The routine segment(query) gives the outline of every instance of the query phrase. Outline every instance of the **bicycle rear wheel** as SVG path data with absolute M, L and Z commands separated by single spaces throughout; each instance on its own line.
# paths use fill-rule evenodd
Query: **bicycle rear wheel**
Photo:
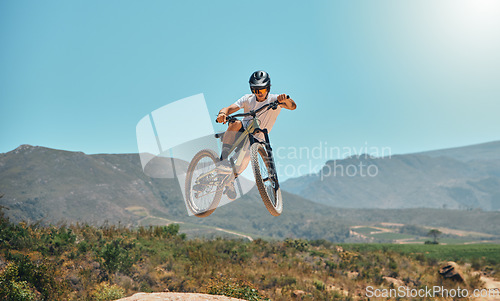
M 279 216 L 283 209 L 282 197 L 275 172 L 272 167 L 272 159 L 268 154 L 264 146 L 260 143 L 253 143 L 250 149 L 252 166 L 258 190 L 264 203 L 269 212 L 274 216 Z
M 188 208 L 192 213 L 198 217 L 206 217 L 212 214 L 219 204 L 223 191 L 216 168 L 216 164 L 219 160 L 217 154 L 213 151 L 209 149 L 205 149 L 200 151 L 194 156 L 189 165 L 186 177 L 185 188 L 185 196 Z

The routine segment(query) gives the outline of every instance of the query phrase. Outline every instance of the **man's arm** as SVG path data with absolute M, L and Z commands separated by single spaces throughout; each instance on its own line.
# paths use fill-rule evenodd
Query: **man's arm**
M 226 123 L 226 117 L 231 114 L 239 110 L 241 108 L 235 104 L 233 104 L 220 110 L 216 120 L 217 120 L 218 123 Z
M 289 97 L 285 94 L 282 94 L 278 96 L 278 101 L 280 102 L 280 106 L 287 109 L 291 110 L 295 110 L 297 106 L 296 105 L 294 101 L 290 98 L 286 98 Z

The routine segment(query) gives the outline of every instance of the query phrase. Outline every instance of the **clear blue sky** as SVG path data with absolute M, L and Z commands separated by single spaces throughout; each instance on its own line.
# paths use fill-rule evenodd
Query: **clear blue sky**
M 283 147 L 314 147 L 322 143 L 338 147 L 390 147 L 393 155 L 500 140 L 500 0 L 447 1 L 206 1 L 0 1 L 0 152 L 8 152 L 23 143 L 88 153 L 118 153 L 137 152 L 135 126 L 142 117 L 165 104 L 199 93 L 204 93 L 210 112 L 214 114 L 248 92 L 248 78 L 253 71 L 263 69 L 270 73 L 273 82 L 272 93 L 288 93 L 297 101 L 297 111 L 282 111 L 271 136 L 274 144 Z

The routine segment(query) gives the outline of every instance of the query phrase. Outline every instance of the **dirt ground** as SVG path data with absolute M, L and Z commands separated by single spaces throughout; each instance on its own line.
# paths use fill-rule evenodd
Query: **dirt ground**
M 491 293 L 491 295 L 487 297 L 481 297 L 474 300 L 479 301 L 500 301 L 500 281 L 496 281 L 495 279 L 489 277 L 481 276 L 481 281 L 483 281 L 485 285 L 485 289 L 489 290 Z

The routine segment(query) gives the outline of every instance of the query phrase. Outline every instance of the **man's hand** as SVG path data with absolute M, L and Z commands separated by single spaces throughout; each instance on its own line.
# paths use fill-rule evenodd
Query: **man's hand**
M 279 103 L 284 103 L 284 99 L 285 100 L 287 99 L 287 95 L 285 94 L 280 94 L 282 95 L 278 95 L 277 99 Z
M 219 123 L 223 123 L 224 125 L 227 121 L 227 115 L 223 112 L 219 112 L 218 117 L 217 115 L 216 121 Z
M 232 114 L 240 109 L 236 104 L 233 104 L 228 107 L 222 108 L 219 112 L 217 117 L 216 120 L 217 123 L 227 123 L 227 116 L 231 114 Z
M 285 94 L 280 94 L 282 95 L 278 95 L 277 99 L 280 104 L 281 107 L 291 110 L 294 110 L 296 107 L 296 105 L 294 101 Z

